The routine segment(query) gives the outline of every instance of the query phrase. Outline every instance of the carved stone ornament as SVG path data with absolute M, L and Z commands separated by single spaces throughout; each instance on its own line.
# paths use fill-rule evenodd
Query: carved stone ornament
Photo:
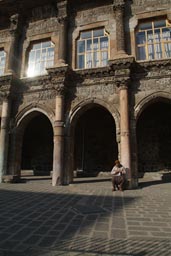
M 54 17 L 47 19 L 43 20 L 43 23 L 42 20 L 34 21 L 35 22 L 30 22 L 29 25 L 27 32 L 27 37 L 35 35 L 38 35 L 42 33 L 47 33 L 55 31 L 58 29 L 59 23 L 56 17 Z
M 11 75 L 8 75 L 0 76 L 0 89 L 1 91 L 3 86 L 3 89 L 5 85 L 5 87 L 8 86 L 8 87 L 12 84 L 13 76 L 14 75 L 9 74 Z
M 0 100 L 1 102 L 4 101 L 8 100 L 10 95 L 10 93 L 11 92 L 7 91 L 2 92 L 1 90 L 0 95 Z
M 124 78 L 126 79 L 122 78 L 117 78 L 115 81 L 116 86 L 120 89 L 128 89 L 129 84 L 130 82 L 130 78 Z
M 38 87 L 38 86 L 42 88 L 42 89 L 46 87 L 49 87 L 50 83 L 50 79 L 49 76 L 45 75 L 46 76 L 42 76 L 30 78 L 26 78 L 22 79 L 22 83 L 29 88 L 34 87 Z
M 55 92 L 56 90 L 56 95 L 64 95 L 65 93 L 65 88 L 63 84 L 58 85 L 54 86 Z
M 52 77 L 59 76 L 57 77 L 61 76 L 65 76 L 66 74 L 69 70 L 69 69 L 68 65 L 64 65 L 62 66 L 50 68 L 47 69 L 47 71 L 51 78 Z
M 132 66 L 132 79 L 134 80 L 143 78 L 144 79 L 149 79 L 153 78 L 157 79 L 170 77 L 171 75 L 171 59 L 167 59 L 169 60 L 156 60 L 148 62 L 142 62 L 140 63 L 134 62 Z
M 55 8 L 51 5 L 50 4 L 48 5 L 40 6 L 33 9 L 32 12 L 32 17 L 31 21 L 33 22 L 35 21 L 44 19 L 56 16 L 56 12 Z
M 101 85 L 99 84 L 95 86 L 79 86 L 76 88 L 76 92 L 72 92 L 71 90 L 71 94 L 74 94 L 79 98 L 81 99 L 88 98 L 96 97 L 101 98 L 105 98 L 110 96 L 116 93 L 116 85 L 113 83 L 111 83 L 107 85 Z
M 100 78 L 104 79 L 102 78 L 112 76 L 114 75 L 113 69 L 112 71 L 111 67 L 107 66 L 107 67 L 96 68 L 90 69 L 85 69 L 79 70 L 75 72 L 75 76 L 74 81 L 77 75 L 77 78 L 81 81 L 86 80 L 84 79 Z
M 10 38 L 10 32 L 7 30 L 2 30 L 4 31 L 0 31 L 0 43 L 3 43 L 8 41 L 9 39 L 7 38 Z
M 10 31 L 14 31 L 17 30 L 18 26 L 19 16 L 19 14 L 15 14 L 11 16 L 10 19 L 10 23 L 11 21 L 10 26 Z
M 67 21 L 68 17 L 67 19 L 67 16 L 60 16 L 62 17 L 58 17 L 58 21 L 60 24 L 61 25 L 65 25 Z
M 131 56 L 129 56 L 125 58 L 119 58 L 114 60 L 110 60 L 109 63 L 109 64 L 111 68 L 111 69 L 115 70 L 122 69 L 126 69 L 131 68 L 134 62 L 135 62 L 135 58 Z

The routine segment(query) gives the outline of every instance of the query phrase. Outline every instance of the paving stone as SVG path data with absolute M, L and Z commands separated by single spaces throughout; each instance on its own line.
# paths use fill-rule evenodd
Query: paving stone
M 42 236 L 34 235 L 30 236 L 32 237 L 27 238 L 24 242 L 25 244 L 34 245 L 38 243 L 42 238 Z
M 126 238 L 126 230 L 122 229 L 112 229 L 111 234 L 111 238 L 117 238 L 115 239 L 120 238 Z
M 48 247 L 52 246 L 56 239 L 56 237 L 54 236 L 44 236 L 44 237 L 40 243 L 39 244 L 40 247 Z

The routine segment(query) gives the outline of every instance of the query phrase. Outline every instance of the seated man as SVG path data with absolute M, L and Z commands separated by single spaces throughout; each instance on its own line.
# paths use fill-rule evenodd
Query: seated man
M 119 160 L 117 160 L 116 159 L 115 164 L 111 172 L 112 176 L 112 183 L 113 187 L 112 191 L 115 191 L 116 189 L 116 188 L 121 191 L 123 191 L 123 187 L 126 180 L 126 172 L 125 168 L 121 165 Z

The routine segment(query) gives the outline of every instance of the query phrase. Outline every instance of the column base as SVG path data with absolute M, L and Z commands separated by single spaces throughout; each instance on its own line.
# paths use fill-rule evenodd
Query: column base
M 20 176 L 16 175 L 3 175 L 2 178 L 2 183 L 19 183 L 20 181 Z
M 128 179 L 127 182 L 128 182 L 127 187 L 129 189 L 137 189 L 138 187 L 138 179 L 136 178 L 131 178 L 133 179 Z
M 60 59 L 59 59 L 56 66 L 59 67 L 63 66 L 61 67 L 65 66 L 68 66 L 65 61 L 66 60 Z
M 115 55 L 115 59 L 125 58 L 130 57 L 125 51 L 121 50 L 119 51 L 117 51 Z

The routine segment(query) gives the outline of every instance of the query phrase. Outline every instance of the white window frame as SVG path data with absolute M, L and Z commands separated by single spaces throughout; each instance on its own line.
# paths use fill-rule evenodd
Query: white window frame
M 136 52 L 137 60 L 140 61 L 163 59 L 170 58 L 171 56 L 171 24 L 168 20 L 164 18 L 159 18 L 161 19 L 155 19 L 142 22 L 138 25 L 138 27 L 136 31 Z M 158 24 L 162 24 L 163 22 L 163 25 L 157 26 L 157 22 Z M 145 27 L 146 25 L 146 28 L 142 29 L 143 25 Z
M 6 53 L 3 48 L 1 49 L 0 50 L 0 76 L 3 76 L 5 72 L 6 58 Z
M 47 74 L 46 68 L 49 68 L 54 66 L 54 61 L 55 47 L 52 41 L 50 40 L 42 40 L 44 41 L 33 42 L 31 45 L 31 47 L 28 53 L 28 62 L 27 73 L 27 77 L 31 77 L 36 76 L 43 75 Z M 52 54 L 48 56 L 49 53 L 51 53 Z
M 82 69 L 95 68 L 100 67 L 107 66 L 109 58 L 109 36 L 107 32 L 106 32 L 104 28 L 92 28 L 94 29 L 85 30 L 80 32 L 79 38 L 77 38 L 76 43 L 76 65 L 77 69 Z M 81 49 L 81 42 L 83 46 L 83 51 L 79 51 L 79 45 Z M 102 34 L 103 35 L 95 35 L 96 33 L 98 34 L 98 30 L 100 34 L 100 30 Z M 83 36 L 87 33 L 88 36 Z M 82 57 L 82 64 L 80 61 Z

